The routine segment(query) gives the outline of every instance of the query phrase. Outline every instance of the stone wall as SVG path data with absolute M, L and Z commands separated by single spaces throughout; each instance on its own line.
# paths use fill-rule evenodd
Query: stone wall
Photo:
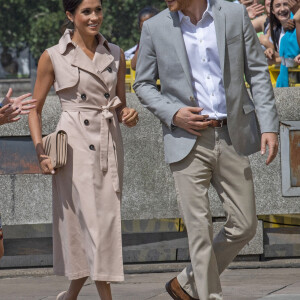
M 135 128 L 129 129 L 121 125 L 125 152 L 125 176 L 122 209 L 122 217 L 124 221 L 162 219 L 175 219 L 180 217 L 177 205 L 173 180 L 169 169 L 164 160 L 161 128 L 160 123 L 154 116 L 142 107 L 134 94 L 127 94 L 128 105 L 136 108 L 140 116 L 140 122 Z M 2 214 L 3 224 L 9 227 L 20 225 L 30 225 L 35 226 L 45 224 L 51 225 L 51 178 L 40 174 L 0 175 L 0 210 Z M 266 158 L 258 153 L 250 157 L 254 178 L 258 215 L 300 213 L 300 197 L 283 197 L 281 191 L 281 177 L 280 154 L 270 166 L 265 165 Z M 300 120 L 300 105 L 299 88 L 282 88 L 275 90 L 276 102 L 281 121 Z M 43 134 L 48 134 L 54 130 L 60 115 L 60 105 L 56 96 L 48 96 L 43 112 Z M 20 137 L 29 135 L 29 131 L 26 117 L 17 123 L 0 127 L 0 136 L 9 136 Z M 221 203 L 212 188 L 210 191 L 212 216 L 220 218 L 224 217 Z M 255 243 L 259 245 L 256 252 L 252 249 L 248 254 L 262 253 L 262 230 Z M 49 229 L 39 229 L 45 231 L 45 238 L 50 236 Z

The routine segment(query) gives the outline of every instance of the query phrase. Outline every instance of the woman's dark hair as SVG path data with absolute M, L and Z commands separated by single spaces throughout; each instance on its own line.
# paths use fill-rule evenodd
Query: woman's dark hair
M 142 18 L 143 17 L 147 15 L 155 16 L 156 15 L 159 13 L 159 10 L 153 7 L 149 6 L 148 6 L 146 7 L 145 7 L 139 11 L 138 18 L 138 25 L 139 25 Z
M 63 0 L 63 5 L 65 13 L 68 11 L 69 12 L 72 14 L 74 14 L 79 5 L 84 1 L 82 0 Z M 64 33 L 65 30 L 68 29 L 74 29 L 74 26 L 72 22 L 67 18 L 66 19 L 64 22 L 64 23 L 61 28 L 61 32 Z M 102 5 L 102 0 L 100 0 L 100 1 Z
M 281 29 L 282 26 L 280 22 L 276 17 L 273 12 L 273 8 L 274 0 L 271 0 L 270 5 L 270 26 L 271 36 L 274 46 L 275 51 L 279 51 L 279 49 L 276 49 L 279 47 L 279 41 Z M 277 46 L 278 43 L 278 47 Z

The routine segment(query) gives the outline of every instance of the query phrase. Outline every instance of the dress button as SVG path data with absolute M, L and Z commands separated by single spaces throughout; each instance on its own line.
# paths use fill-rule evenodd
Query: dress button
M 86 94 L 82 94 L 81 97 L 81 99 L 85 101 L 87 97 Z
M 95 146 L 94 145 L 90 145 L 89 148 L 90 150 L 94 151 L 95 150 Z
M 108 67 L 107 70 L 109 73 L 112 73 L 112 68 L 110 67 Z
M 84 120 L 84 124 L 87 126 L 90 124 L 89 120 L 85 119 L 87 120 Z
M 109 119 L 109 123 L 113 122 L 111 121 L 113 120 Z
M 107 100 L 110 96 L 110 94 L 109 93 L 105 93 L 104 95 Z

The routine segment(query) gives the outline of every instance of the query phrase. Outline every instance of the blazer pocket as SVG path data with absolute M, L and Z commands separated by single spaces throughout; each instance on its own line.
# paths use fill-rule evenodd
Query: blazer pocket
M 227 45 L 229 45 L 235 43 L 235 42 L 240 40 L 241 39 L 241 35 L 239 34 L 229 39 L 227 39 Z
M 249 114 L 251 112 L 255 110 L 255 108 L 253 104 L 249 103 L 243 105 L 243 110 L 245 114 Z

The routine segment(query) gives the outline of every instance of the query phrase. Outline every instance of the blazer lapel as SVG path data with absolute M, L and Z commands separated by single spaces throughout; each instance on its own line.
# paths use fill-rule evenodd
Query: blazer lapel
M 172 26 L 171 24 L 170 36 L 173 41 L 173 44 L 175 48 L 178 57 L 183 69 L 190 87 L 192 92 L 193 91 L 191 79 L 190 69 L 190 65 L 187 54 L 181 29 L 179 17 L 177 12 L 171 12 L 168 16 L 173 22 Z
M 225 28 L 226 24 L 225 14 L 222 12 L 222 8 L 219 2 L 220 1 L 215 1 L 211 1 L 212 10 L 215 26 L 216 36 L 220 62 L 220 65 L 222 72 L 224 78 L 224 73 L 225 53 L 225 48 L 226 32 Z

